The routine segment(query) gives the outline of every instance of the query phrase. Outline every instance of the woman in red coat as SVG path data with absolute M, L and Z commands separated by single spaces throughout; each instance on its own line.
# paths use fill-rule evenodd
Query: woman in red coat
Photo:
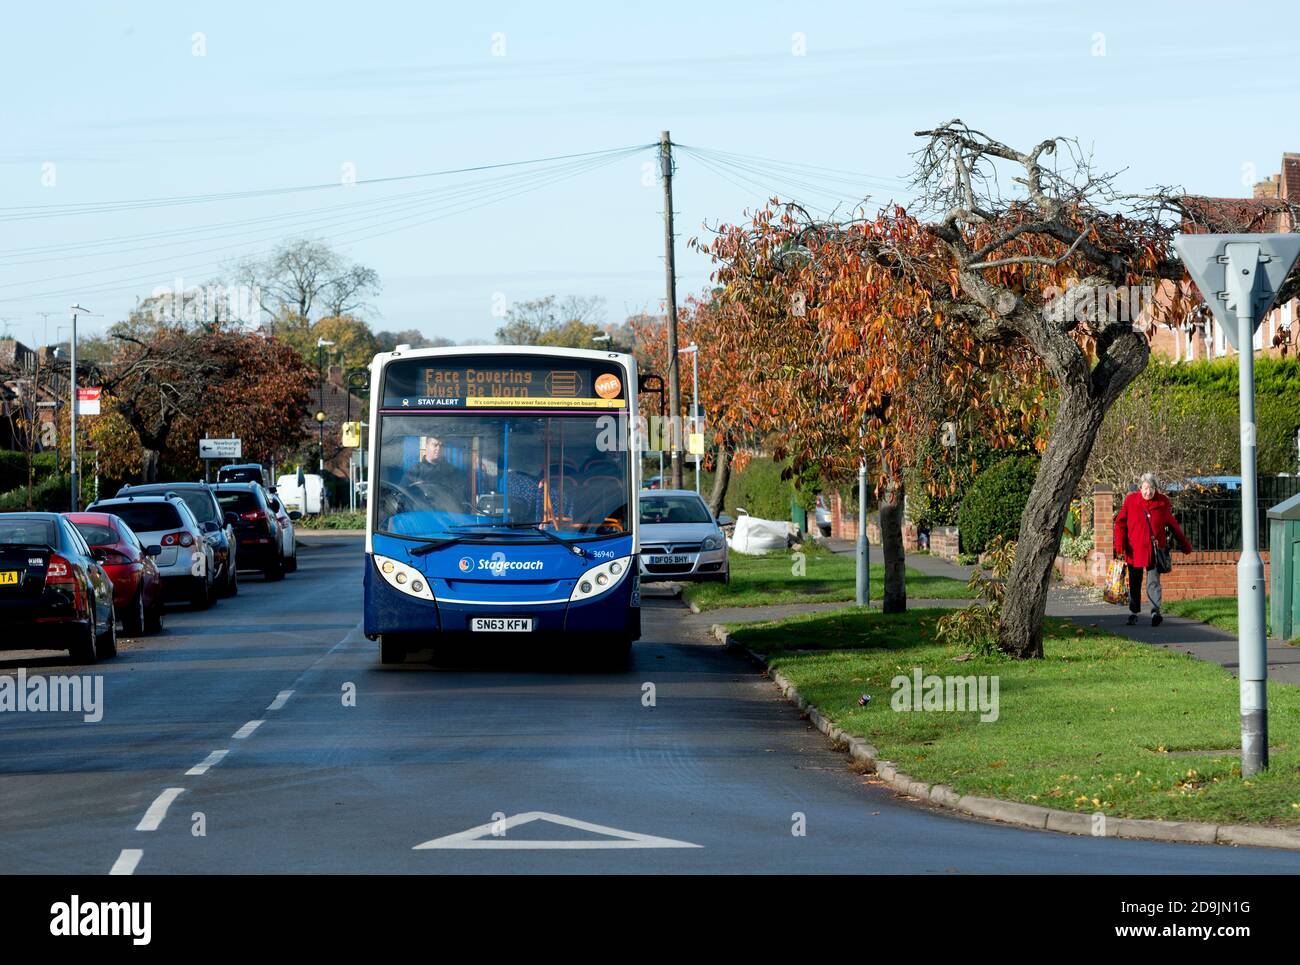
M 1192 553 L 1192 546 L 1174 517 L 1170 500 L 1159 489 L 1157 477 L 1151 472 L 1141 476 L 1138 491 L 1129 493 L 1125 498 L 1115 521 L 1114 544 L 1115 556 L 1121 556 L 1127 565 L 1129 585 L 1129 625 L 1135 625 L 1140 608 L 1143 570 L 1147 573 L 1147 594 L 1152 606 L 1152 626 L 1162 623 L 1160 574 L 1154 563 L 1153 544 L 1167 549 L 1167 530 L 1172 528 L 1183 553 Z

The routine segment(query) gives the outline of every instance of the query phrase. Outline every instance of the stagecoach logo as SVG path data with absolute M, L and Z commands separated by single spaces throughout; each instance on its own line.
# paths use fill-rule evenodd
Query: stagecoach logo
M 459 568 L 461 572 L 470 572 L 474 567 L 474 561 L 469 557 L 462 557 L 459 561 Z

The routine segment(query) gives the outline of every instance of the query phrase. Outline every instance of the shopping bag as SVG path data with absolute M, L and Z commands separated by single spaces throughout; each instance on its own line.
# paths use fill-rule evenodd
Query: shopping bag
M 1114 604 L 1123 604 L 1128 602 L 1128 594 L 1126 584 L 1126 564 L 1120 560 L 1115 560 L 1112 564 L 1111 570 L 1103 591 L 1103 595 L 1106 602 Z

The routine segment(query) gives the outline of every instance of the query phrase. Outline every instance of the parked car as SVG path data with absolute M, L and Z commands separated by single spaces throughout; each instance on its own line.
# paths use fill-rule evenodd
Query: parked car
M 643 583 L 662 581 L 729 582 L 728 548 L 724 535 L 701 497 L 690 490 L 655 489 L 641 491 L 639 498 L 640 528 L 640 578 Z
M 116 655 L 117 645 L 113 584 L 74 525 L 55 512 L 0 513 L 0 624 L 5 628 L 0 637 L 0 650 L 41 649 L 67 649 L 74 662 L 89 663 Z
M 286 507 L 277 492 L 267 493 L 267 503 L 276 514 L 281 536 L 280 547 L 285 573 L 297 572 L 297 560 L 296 529 L 293 523 L 304 515 L 302 511 Z
M 819 493 L 816 497 L 815 506 L 815 522 L 818 530 L 823 537 L 830 537 L 832 528 L 831 513 L 824 496 Z
M 88 512 L 111 513 L 120 517 L 146 545 L 160 545 L 161 551 L 154 562 L 162 576 L 167 599 L 186 599 L 195 609 L 206 609 L 216 598 L 213 548 L 204 538 L 203 530 L 183 498 L 172 492 L 159 495 L 137 495 L 101 500 L 86 507 Z
M 217 476 L 218 482 L 254 482 L 265 488 L 270 488 L 269 476 L 261 464 L 230 464 L 219 467 Z
M 159 544 L 145 545 L 121 518 L 110 513 L 81 512 L 64 514 L 65 519 L 71 522 L 89 546 L 93 557 L 103 568 L 113 585 L 114 606 L 122 621 L 123 633 L 130 638 L 162 630 L 165 599 L 162 577 L 154 561 L 163 551 Z
M 215 495 L 227 518 L 232 522 L 238 547 L 239 565 L 244 568 L 261 570 L 267 580 L 281 580 L 286 572 L 284 548 L 286 537 L 281 521 L 282 504 L 256 483 L 220 483 L 213 487 Z M 301 515 L 294 511 L 283 516 L 287 524 Z
M 116 494 L 120 498 L 130 495 L 158 495 L 173 492 L 184 500 L 201 527 L 204 538 L 212 547 L 215 568 L 214 579 L 220 597 L 234 596 L 238 593 L 236 547 L 233 525 L 227 520 L 209 485 L 202 482 L 178 482 L 147 484 L 125 485 Z

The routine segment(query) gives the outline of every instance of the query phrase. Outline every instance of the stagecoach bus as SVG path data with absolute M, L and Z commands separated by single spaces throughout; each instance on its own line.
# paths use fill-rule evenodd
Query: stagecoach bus
M 631 355 L 587 350 L 496 346 L 398 350 L 376 356 L 371 369 L 371 495 L 367 517 L 364 633 L 380 643 L 382 663 L 402 662 L 408 653 L 454 637 L 473 646 L 489 646 L 505 638 L 622 658 L 640 633 L 637 514 L 639 464 L 635 444 L 637 373 Z

